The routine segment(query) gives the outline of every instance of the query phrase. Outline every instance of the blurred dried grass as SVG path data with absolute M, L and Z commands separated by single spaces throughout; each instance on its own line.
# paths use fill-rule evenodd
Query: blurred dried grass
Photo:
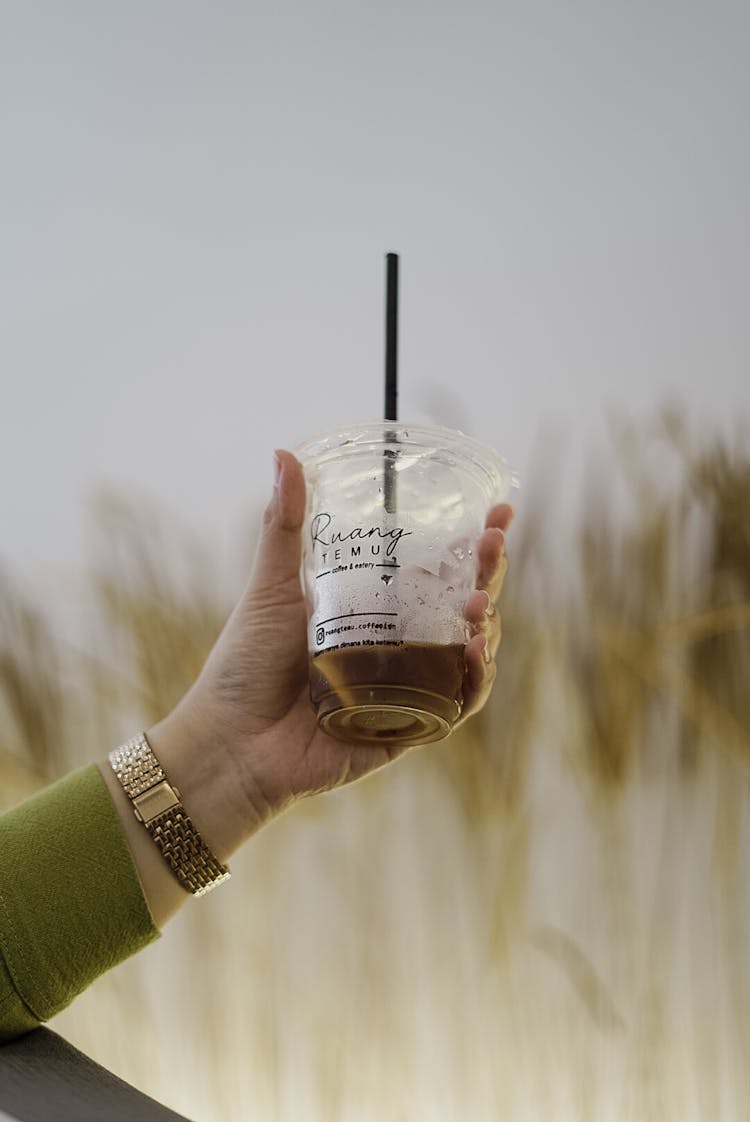
M 302 805 L 259 836 L 235 865 L 235 889 L 182 917 L 166 941 L 101 981 L 58 1021 L 67 1036 L 125 1077 L 189 1115 L 202 1119 L 507 1119 L 737 1119 L 750 1116 L 747 1048 L 750 1043 L 750 827 L 746 796 L 750 743 L 750 464 L 746 443 L 715 434 L 698 438 L 678 411 L 666 410 L 646 423 L 612 422 L 613 465 L 593 467 L 580 523 L 552 535 L 544 478 L 524 496 L 510 542 L 512 563 L 503 598 L 504 637 L 496 689 L 484 713 L 445 744 L 418 752 L 357 788 Z M 69 767 L 73 742 L 85 760 L 168 710 L 196 674 L 231 604 L 216 588 L 210 555 L 156 512 L 110 496 L 98 506 L 99 553 L 90 587 L 96 609 L 99 657 L 80 658 L 74 692 L 61 690 L 60 658 L 48 626 L 4 575 L 0 588 L 0 704 L 4 713 L 0 758 L 2 789 L 13 798 Z M 132 1033 L 102 1034 L 114 1007 Z
M 52 778 L 63 763 L 65 754 L 60 734 L 66 725 L 64 695 L 62 690 L 58 647 L 49 624 L 21 592 L 9 574 L 0 568 L 0 791 L 3 803 L 13 801 L 29 790 Z

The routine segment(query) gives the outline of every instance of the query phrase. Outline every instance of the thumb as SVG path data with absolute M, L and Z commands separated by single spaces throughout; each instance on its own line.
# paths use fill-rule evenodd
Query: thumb
M 275 452 L 275 471 L 274 492 L 264 514 L 263 525 L 252 582 L 255 591 L 274 589 L 294 581 L 298 582 L 301 562 L 301 531 L 305 510 L 305 484 L 302 466 L 291 452 L 280 450 Z

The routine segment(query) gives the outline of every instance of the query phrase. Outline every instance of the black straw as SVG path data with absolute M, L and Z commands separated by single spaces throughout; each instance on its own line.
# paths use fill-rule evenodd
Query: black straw
M 397 361 L 398 337 L 398 254 L 388 253 L 386 257 L 386 335 L 385 358 L 385 399 L 384 416 L 386 421 L 397 421 Z M 396 505 L 396 497 L 395 450 L 386 447 L 384 469 L 384 506 L 387 513 L 395 513 Z M 396 432 L 386 432 L 386 441 L 396 441 Z
M 399 259 L 397 254 L 389 252 L 386 256 L 386 339 L 385 362 L 385 405 L 384 416 L 386 420 L 397 420 L 397 377 L 398 347 L 398 269 Z

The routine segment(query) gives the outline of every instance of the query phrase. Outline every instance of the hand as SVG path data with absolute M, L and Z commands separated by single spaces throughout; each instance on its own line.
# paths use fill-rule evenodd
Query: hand
M 399 756 L 406 748 L 347 744 L 332 738 L 318 728 L 308 686 L 307 611 L 300 579 L 301 531 L 305 510 L 305 486 L 302 468 L 291 452 L 277 452 L 275 490 L 265 513 L 259 549 L 250 580 L 197 681 L 174 712 L 148 735 L 169 776 L 174 771 L 186 805 L 201 826 L 198 803 L 206 807 L 202 831 L 222 860 L 266 820 L 303 795 L 328 790 L 357 779 Z M 507 566 L 503 535 L 513 516 L 510 506 L 501 504 L 490 509 L 477 550 L 477 587 L 467 601 L 465 612 L 473 634 L 465 649 L 462 722 L 480 709 L 487 701 L 496 673 L 494 658 L 501 638 L 500 618 L 495 608 Z

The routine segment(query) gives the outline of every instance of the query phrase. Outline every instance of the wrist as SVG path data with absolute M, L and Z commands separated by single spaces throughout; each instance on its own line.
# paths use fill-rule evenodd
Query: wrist
M 259 799 L 250 797 L 236 758 L 217 729 L 201 718 L 200 712 L 188 696 L 168 716 L 147 730 L 148 740 L 171 782 L 179 789 L 183 803 L 208 847 L 224 864 L 234 852 L 268 820 L 270 812 Z

